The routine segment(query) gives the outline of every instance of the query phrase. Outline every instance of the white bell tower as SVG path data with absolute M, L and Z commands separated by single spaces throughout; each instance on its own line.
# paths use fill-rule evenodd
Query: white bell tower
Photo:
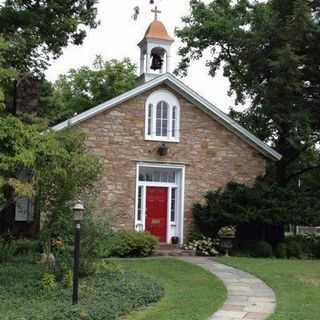
M 158 14 L 161 13 L 156 6 L 154 10 L 151 11 L 155 13 L 155 19 L 149 26 L 142 41 L 138 45 L 140 49 L 140 81 L 146 82 L 152 79 L 161 74 L 166 73 L 171 71 L 170 67 L 171 59 L 171 54 L 170 52 L 171 46 L 174 41 L 173 37 L 170 37 L 163 23 L 158 20 Z

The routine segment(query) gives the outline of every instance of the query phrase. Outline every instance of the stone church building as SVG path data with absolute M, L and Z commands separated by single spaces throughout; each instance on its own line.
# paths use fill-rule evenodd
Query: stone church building
M 264 175 L 267 160 L 276 161 L 282 158 L 279 154 L 245 129 L 170 73 L 171 47 L 174 40 L 168 33 L 164 25 L 156 17 L 147 30 L 139 46 L 141 54 L 139 83 L 134 89 L 78 115 L 53 127 L 56 132 L 69 127 L 80 127 L 86 134 L 88 151 L 100 157 L 103 163 L 103 173 L 98 200 L 98 207 L 115 217 L 115 227 L 143 231 L 147 231 L 156 236 L 162 243 L 170 243 L 173 237 L 178 237 L 181 244 L 185 241 L 192 226 L 192 207 L 195 202 L 200 202 L 207 191 L 223 188 L 230 180 L 251 185 L 258 176 Z

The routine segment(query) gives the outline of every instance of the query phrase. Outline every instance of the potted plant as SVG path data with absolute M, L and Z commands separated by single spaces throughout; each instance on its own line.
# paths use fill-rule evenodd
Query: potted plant
M 171 237 L 171 243 L 174 245 L 178 245 L 179 243 L 179 237 L 175 236 Z
M 236 228 L 233 226 L 227 226 L 223 227 L 219 230 L 218 235 L 221 240 L 220 245 L 225 251 L 225 255 L 228 256 L 229 256 L 229 250 L 232 249 L 233 245 L 233 241 L 235 237 L 236 232 Z

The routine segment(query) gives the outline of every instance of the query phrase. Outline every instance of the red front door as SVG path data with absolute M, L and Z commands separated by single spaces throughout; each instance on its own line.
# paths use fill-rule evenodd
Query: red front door
M 167 220 L 168 198 L 168 188 L 160 187 L 147 187 L 146 198 L 146 230 L 159 239 L 160 242 L 166 242 L 167 234 Z

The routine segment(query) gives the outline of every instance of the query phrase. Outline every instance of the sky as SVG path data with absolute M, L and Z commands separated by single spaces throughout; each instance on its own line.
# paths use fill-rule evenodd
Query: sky
M 100 0 L 98 6 L 98 18 L 101 23 L 97 29 L 89 30 L 87 37 L 82 46 L 73 46 L 71 45 L 64 49 L 63 54 L 60 58 L 52 62 L 51 66 L 46 73 L 48 79 L 52 81 L 56 80 L 60 74 L 66 74 L 70 68 L 77 68 L 84 65 L 91 65 L 97 54 L 99 54 L 105 59 L 116 59 L 121 60 L 124 58 L 129 57 L 133 63 L 139 64 L 139 50 L 137 46 L 149 25 L 154 20 L 154 14 L 150 11 L 155 7 L 149 4 L 149 0 L 118 0 L 114 1 L 106 0 Z M 205 67 L 205 62 L 209 57 L 207 54 L 203 59 L 192 63 L 187 77 L 181 80 L 205 98 L 225 112 L 229 112 L 229 107 L 234 105 L 234 98 L 228 96 L 227 92 L 229 88 L 229 80 L 223 77 L 221 72 L 214 78 L 208 75 L 208 68 Z M 165 25 L 170 35 L 174 36 L 174 31 L 176 27 L 184 26 L 180 18 L 190 13 L 189 0 L 158 0 L 154 1 L 162 12 L 158 17 Z M 176 36 L 175 41 L 172 47 L 172 60 L 171 65 L 173 70 L 178 65 L 179 57 L 177 53 L 178 49 L 182 44 Z M 137 21 L 132 20 L 133 9 L 136 5 L 140 6 L 140 14 Z

